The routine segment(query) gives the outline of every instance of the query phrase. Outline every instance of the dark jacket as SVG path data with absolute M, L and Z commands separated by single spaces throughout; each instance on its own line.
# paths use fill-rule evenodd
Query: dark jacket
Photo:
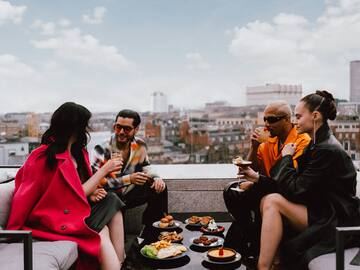
M 278 192 L 290 201 L 305 205 L 308 211 L 308 219 L 309 227 L 304 231 L 292 237 L 285 238 L 283 242 L 283 250 L 289 262 L 301 262 L 297 265 L 304 267 L 314 258 L 323 254 L 331 252 L 335 250 L 335 227 L 340 226 L 347 226 L 360 225 L 359 200 L 356 196 L 356 171 L 350 158 L 343 149 L 340 144 L 332 134 L 328 125 L 324 123 L 316 133 L 316 143 L 310 142 L 309 146 L 305 149 L 303 155 L 298 158 L 298 169 L 294 168 L 291 156 L 286 156 L 281 159 L 272 170 L 272 178 L 277 182 Z M 349 239 L 348 246 L 357 245 L 356 239 Z

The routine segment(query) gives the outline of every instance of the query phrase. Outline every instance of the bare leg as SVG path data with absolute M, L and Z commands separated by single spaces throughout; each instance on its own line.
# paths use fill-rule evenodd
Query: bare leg
M 304 230 L 308 227 L 307 214 L 307 208 L 304 206 L 299 204 L 295 204 L 285 199 L 282 195 L 274 193 L 266 196 L 261 200 L 260 208 L 262 215 L 261 241 L 260 244 L 260 253 L 258 265 L 258 270 L 267 270 L 271 269 L 272 263 L 276 253 L 283 234 L 283 229 L 282 216 L 288 219 L 294 228 L 300 231 Z
M 123 263 L 125 258 L 124 236 L 123 216 L 121 211 L 118 211 L 113 217 L 108 225 L 109 227 L 110 238 L 116 253 L 121 263 Z
M 104 270 L 119 270 L 121 266 L 121 264 L 119 260 L 113 245 L 110 239 L 109 230 L 107 226 L 106 226 L 100 231 L 101 245 L 100 249 L 101 261 L 101 269 Z

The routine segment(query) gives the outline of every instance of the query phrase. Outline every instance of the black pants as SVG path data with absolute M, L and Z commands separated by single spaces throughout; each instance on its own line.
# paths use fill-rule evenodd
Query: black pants
M 239 251 L 242 256 L 258 256 L 260 245 L 261 222 L 260 203 L 262 197 L 268 194 L 276 192 L 275 186 L 271 185 L 262 185 L 256 184 L 249 189 L 243 192 L 234 191 L 230 188 L 238 186 L 239 181 L 231 182 L 224 188 L 223 196 L 225 204 L 229 213 L 230 213 L 234 220 L 226 236 L 225 243 L 226 245 Z
M 120 198 L 126 203 L 125 210 L 147 203 L 147 206 L 143 214 L 142 223 L 147 226 L 152 225 L 152 223 L 159 220 L 164 217 L 164 213 L 168 213 L 168 191 L 166 186 L 164 191 L 160 193 L 156 193 L 156 191 L 147 184 L 143 185 L 136 185 L 134 188 L 124 195 L 119 194 Z

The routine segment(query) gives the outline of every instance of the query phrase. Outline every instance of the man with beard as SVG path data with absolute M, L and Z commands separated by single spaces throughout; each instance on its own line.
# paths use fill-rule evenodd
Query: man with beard
M 303 149 L 307 146 L 310 141 L 310 137 L 306 134 L 298 134 L 294 126 L 291 121 L 291 109 L 288 103 L 284 101 L 274 101 L 267 106 L 264 111 L 264 120 L 265 128 L 256 128 L 251 136 L 251 147 L 248 156 L 248 160 L 252 161 L 252 167 L 254 170 L 258 170 L 263 174 L 270 177 L 270 173 L 271 169 L 281 157 L 281 151 L 284 145 L 289 143 L 293 143 L 297 145 L 297 149 L 293 157 L 294 166 L 297 167 L 296 159 L 303 153 Z M 265 134 L 268 132 L 270 136 L 268 139 Z
M 251 136 L 251 147 L 247 159 L 252 161 L 252 168 L 262 174 L 271 177 L 272 170 L 276 171 L 276 164 L 282 157 L 281 151 L 286 144 L 293 143 L 297 146 L 293 158 L 294 166 L 297 167 L 296 159 L 302 154 L 304 149 L 310 141 L 310 137 L 306 134 L 298 134 L 295 127 L 291 121 L 291 109 L 289 105 L 286 101 L 275 101 L 267 105 L 264 111 L 264 121 L 265 127 L 260 127 L 255 129 Z M 237 182 L 230 182 L 224 189 L 224 199 L 227 209 L 234 219 L 234 222 L 228 233 L 227 241 L 229 245 L 239 250 L 244 257 L 252 255 L 256 256 L 259 248 L 260 220 L 259 204 L 262 197 L 267 194 L 276 192 L 276 187 L 271 180 L 269 183 L 255 184 L 249 181 L 241 181 L 241 183 Z M 240 192 L 233 188 L 237 186 L 245 192 Z M 240 247 L 238 243 L 242 243 Z
M 107 144 L 102 146 L 98 145 L 94 148 L 95 156 L 95 161 L 92 166 L 95 172 L 105 161 L 110 159 L 112 155 L 120 153 L 123 159 L 123 166 L 121 171 L 107 178 L 107 182 L 105 189 L 115 191 L 118 195 L 125 203 L 127 209 L 147 203 L 147 206 L 144 212 L 142 221 L 145 226 L 149 228 L 153 222 L 163 218 L 163 213 L 167 213 L 167 189 L 165 183 L 156 173 L 152 172 L 146 148 L 145 142 L 135 136 L 139 130 L 141 119 L 137 112 L 130 110 L 122 110 L 117 115 L 113 127 L 114 133 Z

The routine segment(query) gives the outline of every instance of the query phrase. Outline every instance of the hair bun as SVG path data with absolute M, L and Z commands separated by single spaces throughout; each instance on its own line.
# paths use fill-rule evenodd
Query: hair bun
M 326 98 L 328 102 L 335 101 L 335 100 L 332 94 L 328 92 L 325 90 L 317 90 L 316 93 L 318 95 L 325 98 L 325 100 Z
M 325 114 L 324 116 L 328 119 L 333 120 L 336 118 L 337 112 L 335 101 L 333 95 L 325 90 L 318 90 L 317 89 L 316 94 L 324 98 L 323 107 L 324 107 L 323 112 Z

